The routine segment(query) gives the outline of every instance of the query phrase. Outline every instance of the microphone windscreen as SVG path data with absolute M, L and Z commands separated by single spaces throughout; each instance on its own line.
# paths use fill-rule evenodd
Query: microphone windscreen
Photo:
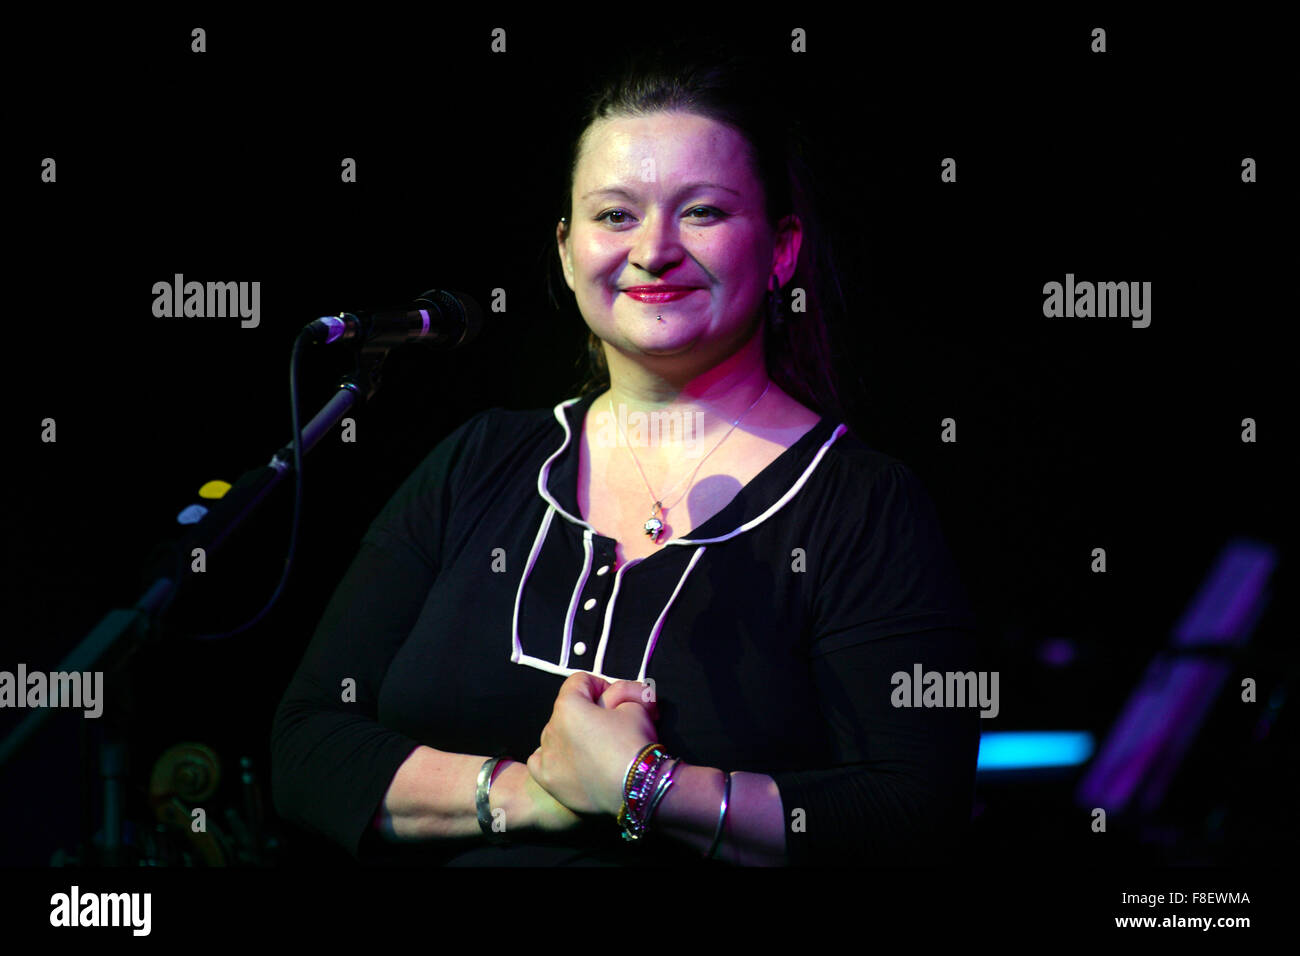
M 428 303 L 445 316 L 455 318 L 464 322 L 464 331 L 456 345 L 464 345 L 476 338 L 483 328 L 484 322 L 483 312 L 478 304 L 472 297 L 458 291 L 433 289 L 427 291 L 417 298 L 416 304 Z

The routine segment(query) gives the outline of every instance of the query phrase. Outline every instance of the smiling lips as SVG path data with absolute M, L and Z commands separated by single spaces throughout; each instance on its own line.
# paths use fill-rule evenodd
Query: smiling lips
M 661 303 L 673 301 L 684 297 L 694 291 L 700 291 L 695 287 L 685 287 L 684 286 L 666 285 L 640 286 L 632 287 L 622 290 L 625 294 L 639 301 L 649 303 Z

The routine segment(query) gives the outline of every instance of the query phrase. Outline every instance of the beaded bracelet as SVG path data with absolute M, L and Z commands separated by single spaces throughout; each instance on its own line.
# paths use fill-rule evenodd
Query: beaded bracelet
M 659 802 L 672 784 L 672 774 L 675 769 L 676 761 L 672 758 L 665 755 L 647 774 L 640 786 L 640 798 L 633 812 L 636 822 L 635 829 L 638 836 L 644 836 L 649 826 L 650 820 Z
M 644 833 L 648 816 L 647 812 L 660 769 L 669 757 L 657 744 L 649 744 L 632 761 L 625 776 L 623 803 L 617 818 L 624 840 L 631 841 L 639 839 Z
M 655 787 L 654 795 L 646 812 L 643 826 L 648 826 L 659 803 L 673 783 L 672 777 L 683 761 L 675 758 L 671 766 L 667 768 Z

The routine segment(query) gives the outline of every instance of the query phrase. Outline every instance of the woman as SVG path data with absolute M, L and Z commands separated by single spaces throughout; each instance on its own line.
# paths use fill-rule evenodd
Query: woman
M 839 422 L 804 182 L 747 77 L 729 69 L 635 69 L 597 96 L 575 149 L 556 246 L 563 276 L 592 335 L 593 373 L 579 397 L 539 411 L 488 410 L 466 422 L 434 450 L 375 519 L 280 705 L 273 734 L 273 792 L 280 815 L 335 840 L 363 861 L 419 859 L 452 864 L 645 864 L 713 859 L 738 864 L 926 862 L 969 818 L 979 728 L 975 710 L 896 707 L 894 673 L 973 670 L 973 624 L 928 496 L 906 466 L 864 446 Z

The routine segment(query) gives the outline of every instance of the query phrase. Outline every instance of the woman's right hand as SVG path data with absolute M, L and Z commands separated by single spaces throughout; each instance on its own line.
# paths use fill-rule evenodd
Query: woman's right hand
M 560 832 L 577 827 L 582 822 L 582 817 L 557 800 L 532 775 L 525 761 L 513 761 L 501 770 L 492 786 L 494 794 L 503 784 L 508 794 L 500 805 L 507 806 L 507 832 L 511 825 L 546 832 Z M 658 719 L 658 709 L 653 692 L 645 684 L 628 681 L 617 681 L 610 685 L 600 699 L 601 706 L 611 709 L 628 702 L 635 702 L 646 708 L 653 721 Z
M 502 770 L 493 786 L 493 790 L 505 782 L 510 795 L 506 805 L 513 808 L 513 812 L 508 808 L 506 822 L 507 834 L 512 824 L 522 828 L 548 832 L 560 832 L 579 826 L 582 818 L 556 799 L 537 782 L 528 769 L 526 762 L 514 761 Z

